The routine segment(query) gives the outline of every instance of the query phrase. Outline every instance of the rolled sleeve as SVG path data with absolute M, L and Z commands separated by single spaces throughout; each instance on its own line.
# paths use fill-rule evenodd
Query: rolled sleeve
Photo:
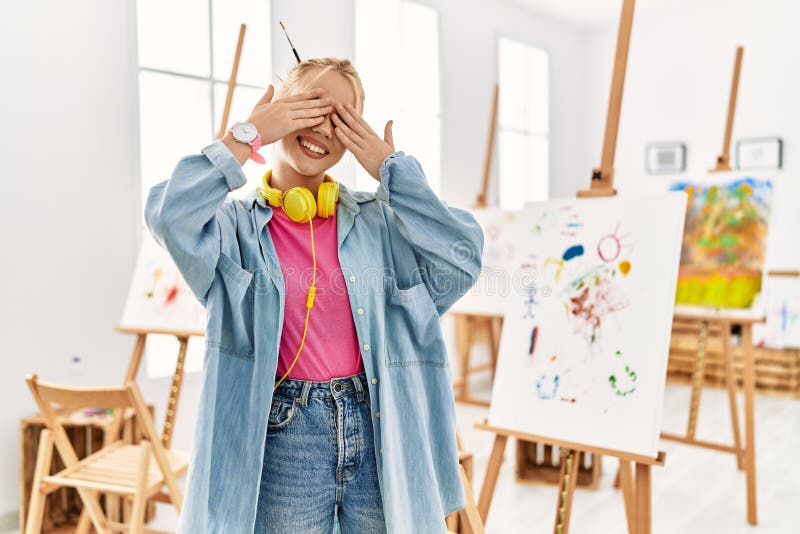
M 202 149 L 202 153 L 209 159 L 214 166 L 222 172 L 228 185 L 229 190 L 232 191 L 246 184 L 247 179 L 239 162 L 227 146 L 221 140 L 217 140 Z

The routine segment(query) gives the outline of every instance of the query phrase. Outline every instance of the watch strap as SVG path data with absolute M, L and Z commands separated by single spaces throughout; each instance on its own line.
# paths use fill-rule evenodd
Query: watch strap
M 255 138 L 249 143 L 243 143 L 249 145 L 251 149 L 251 153 L 249 158 L 258 163 L 263 164 L 265 163 L 265 159 L 257 151 L 262 147 L 260 134 L 257 133 Z M 228 133 L 229 131 L 237 142 L 242 142 L 237 139 L 233 134 L 233 130 L 237 123 L 229 128 Z

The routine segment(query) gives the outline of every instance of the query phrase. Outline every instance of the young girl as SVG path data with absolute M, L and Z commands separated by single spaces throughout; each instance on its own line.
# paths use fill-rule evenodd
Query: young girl
M 477 280 L 484 237 L 475 219 L 465 211 L 446 206 L 430 188 L 417 160 L 394 149 L 390 121 L 380 138 L 361 117 L 365 92 L 350 61 L 325 58 L 305 61 L 291 68 L 277 96 L 271 85 L 246 122 L 235 125 L 224 138 L 179 161 L 171 177 L 150 189 L 144 213 L 149 230 L 171 255 L 192 290 L 208 312 L 202 392 L 179 532 L 330 534 L 336 516 L 342 533 L 444 533 L 444 516 L 464 507 L 457 457 L 452 380 L 438 319 Z M 325 174 L 348 150 L 379 184 L 376 193 L 352 191 Z M 243 201 L 226 195 L 247 182 L 240 166 L 249 158 L 262 161 L 257 148 L 275 143 L 275 160 L 262 185 Z

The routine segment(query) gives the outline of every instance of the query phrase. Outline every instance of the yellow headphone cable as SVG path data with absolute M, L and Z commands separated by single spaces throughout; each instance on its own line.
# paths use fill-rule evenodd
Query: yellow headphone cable
M 292 363 L 286 372 L 275 385 L 273 391 L 282 383 L 289 374 L 295 365 L 303 348 L 307 333 L 310 313 L 313 306 L 316 289 L 316 261 L 313 226 L 313 216 L 309 220 L 311 241 L 312 261 L 313 268 L 312 275 L 312 281 L 308 291 L 306 306 L 307 310 L 306 313 L 303 333 L 299 347 Z

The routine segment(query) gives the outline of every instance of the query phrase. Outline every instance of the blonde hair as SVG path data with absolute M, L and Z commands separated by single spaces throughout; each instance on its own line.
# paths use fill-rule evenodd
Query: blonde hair
M 349 59 L 328 57 L 304 60 L 288 70 L 277 94 L 277 98 L 283 97 L 307 74 L 316 70 L 320 71 L 312 78 L 305 81 L 305 85 L 310 86 L 328 72 L 335 71 L 347 79 L 350 83 L 356 97 L 356 109 L 363 113 L 363 103 L 365 96 L 361 80 L 355 68 Z

